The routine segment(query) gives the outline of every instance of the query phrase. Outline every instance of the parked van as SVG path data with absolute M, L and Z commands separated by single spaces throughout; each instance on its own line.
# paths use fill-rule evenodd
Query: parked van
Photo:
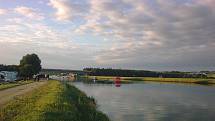
M 5 82 L 16 81 L 17 79 L 17 77 L 18 73 L 16 72 L 5 71 L 1 71 L 0 74 L 0 81 L 7 81 Z

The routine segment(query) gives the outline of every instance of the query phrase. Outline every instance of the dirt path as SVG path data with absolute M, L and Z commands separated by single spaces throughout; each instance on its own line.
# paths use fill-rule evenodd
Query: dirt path
M 48 82 L 46 81 L 42 81 L 40 82 L 36 82 L 24 85 L 19 86 L 12 88 L 11 88 L 4 90 L 0 91 L 0 107 L 4 104 L 11 100 L 15 97 L 26 93 L 27 92 L 32 91 L 32 90 L 41 86 L 45 84 L 46 83 Z

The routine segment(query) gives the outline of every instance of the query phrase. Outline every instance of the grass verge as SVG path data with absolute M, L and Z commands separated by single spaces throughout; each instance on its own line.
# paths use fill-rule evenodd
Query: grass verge
M 86 96 L 85 94 L 73 86 L 67 84 L 63 84 L 57 81 L 51 81 L 39 88 L 22 96 L 17 98 L 2 108 L 1 107 L 0 114 L 0 121 L 109 121 L 109 120 L 106 115 L 96 109 L 96 104 L 94 99 Z
M 6 89 L 18 86 L 28 84 L 34 82 L 32 81 L 17 81 L 19 82 L 5 83 L 1 83 L 0 86 L 0 91 Z

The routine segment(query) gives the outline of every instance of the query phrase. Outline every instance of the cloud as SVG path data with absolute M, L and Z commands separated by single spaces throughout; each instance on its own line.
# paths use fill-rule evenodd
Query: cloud
M 49 5 L 56 9 L 56 14 L 55 14 L 57 19 L 60 20 L 66 21 L 69 20 L 73 19 L 77 17 L 81 17 L 81 16 L 85 15 L 88 9 L 88 7 L 87 3 L 83 3 L 83 0 L 79 1 L 73 0 L 75 1 L 65 0 L 50 0 L 50 1 Z
M 67 33 L 53 28 L 43 23 L 29 19 L 23 18 L 10 18 L 4 22 L 0 23 L 0 45 L 2 45 L 2 48 L 0 48 L 0 52 L 5 52 L 1 55 L 1 59 L 0 63 L 9 64 L 17 64 L 22 56 L 28 53 L 36 53 L 40 56 L 42 60 L 42 64 L 44 68 L 73 68 L 77 69 L 86 65 L 91 65 L 92 61 L 90 58 L 93 52 L 93 48 L 90 45 L 77 43 L 71 39 Z M 77 63 L 74 65 L 70 63 Z
M 25 16 L 23 21 L 17 14 L 11 13 L 17 18 L 10 18 L 4 23 L 1 19 L 0 36 L 0 42 L 10 42 L 24 47 L 25 44 L 29 44 L 33 48 L 44 55 L 51 53 L 49 57 L 53 59 L 56 53 L 61 56 L 55 60 L 58 60 L 68 64 L 70 59 L 74 61 L 76 65 L 92 65 L 108 67 L 136 68 L 141 69 L 145 68 L 148 69 L 160 68 L 165 69 L 193 69 L 191 68 L 205 69 L 210 68 L 215 65 L 215 57 L 213 56 L 215 45 L 215 13 L 214 0 L 174 0 L 123 0 L 49 0 L 48 4 L 49 8 L 43 14 L 54 14 L 57 21 L 35 21 L 34 18 L 43 19 L 45 15 L 40 13 L 40 8 L 35 9 L 28 7 L 21 6 L 15 8 L 15 12 Z M 53 61 L 52 65 L 57 64 L 57 61 Z M 58 54 L 55 48 L 60 51 Z M 42 6 L 46 4 L 39 4 Z M 82 44 L 83 40 L 85 44 Z M 63 61 L 65 58 L 67 61 Z M 31 18 L 30 20 L 26 18 Z M 72 39 L 77 38 L 77 40 Z
M 131 63 L 139 63 L 135 65 L 142 65 L 142 63 L 151 65 L 162 64 L 175 62 L 175 63 L 170 66 L 177 64 L 181 66 L 186 65 L 186 61 L 190 64 L 190 68 L 195 65 L 191 60 L 195 58 L 195 62 L 199 64 L 203 62 L 202 57 L 194 53 L 201 53 L 207 55 L 213 54 L 213 46 L 215 35 L 212 33 L 215 33 L 215 11 L 211 4 L 215 1 L 210 0 L 198 2 L 194 1 L 189 2 L 181 2 L 168 0 L 168 1 L 163 0 L 151 1 L 146 0 L 142 1 L 136 0 L 105 0 L 101 1 L 97 0 L 91 0 L 90 4 L 91 6 L 90 13 L 85 17 L 87 22 L 79 27 L 76 31 L 81 33 L 88 32 L 105 37 L 111 36 L 115 40 L 112 45 L 112 48 L 103 48 L 95 58 L 98 63 L 103 65 L 116 64 L 123 64 L 125 66 Z M 211 58 L 210 63 L 207 67 L 214 65 L 215 58 Z
M 196 2 L 200 4 L 208 6 L 212 8 L 213 9 L 215 9 L 214 6 L 215 8 L 215 1 L 213 0 L 207 0 L 201 1 L 203 0 L 197 0 Z
M 23 6 L 21 6 L 14 8 L 14 10 L 15 12 L 27 17 L 33 19 L 40 20 L 44 19 L 44 16 L 35 9 Z
M 5 15 L 8 11 L 5 9 L 0 9 L 0 15 Z

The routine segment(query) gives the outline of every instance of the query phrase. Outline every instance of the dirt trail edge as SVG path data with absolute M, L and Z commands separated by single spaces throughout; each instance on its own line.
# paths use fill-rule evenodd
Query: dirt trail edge
M 45 84 L 46 83 L 48 82 L 46 81 L 42 81 L 40 82 L 36 82 L 24 85 L 18 86 L 4 90 L 0 91 L 0 107 L 4 105 L 6 103 L 11 100 L 15 97 L 26 93 L 35 89 Z

